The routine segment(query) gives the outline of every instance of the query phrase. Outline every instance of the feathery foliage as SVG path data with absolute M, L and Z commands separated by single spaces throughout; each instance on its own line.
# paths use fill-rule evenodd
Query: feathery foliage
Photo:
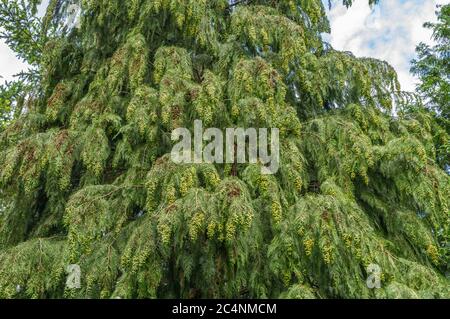
M 2 208 L 0 218 L 0 298 L 146 298 L 150 297 L 355 298 L 449 298 L 449 221 L 450 178 L 438 165 L 432 122 L 427 116 L 390 116 L 393 106 L 406 103 L 393 68 L 384 62 L 334 50 L 322 42 L 320 33 L 330 31 L 322 0 L 239 1 L 211 0 L 87 0 L 77 2 L 82 6 L 81 27 L 66 30 L 46 40 L 40 60 L 40 94 L 28 104 L 27 110 L 0 134 L 0 183 Z M 177 165 L 170 160 L 171 130 L 181 127 L 192 129 L 194 120 L 199 118 L 210 127 L 280 128 L 281 166 L 276 175 L 261 175 L 260 164 L 203 164 Z M 46 17 L 48 23 L 59 24 L 68 2 L 51 0 Z M 66 266 L 77 263 L 81 270 L 81 288 L 66 287 Z M 370 289 L 366 283 L 370 263 L 380 265 L 381 289 Z

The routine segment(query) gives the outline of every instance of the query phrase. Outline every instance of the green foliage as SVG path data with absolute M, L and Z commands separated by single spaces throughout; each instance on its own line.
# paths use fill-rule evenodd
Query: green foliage
M 43 46 L 45 39 L 41 37 L 42 28 L 41 27 L 41 22 L 37 16 L 37 7 L 41 1 L 37 0 L 28 1 L 20 0 L 10 1 L 12 0 L 2 0 L 0 3 L 0 24 L 2 28 L 0 34 L 0 39 L 3 39 L 8 46 L 22 59 L 31 64 L 38 64 L 42 53 Z
M 18 96 L 22 90 L 20 82 L 13 82 L 11 83 L 7 83 L 3 85 L 0 85 L 0 133 L 4 129 L 6 125 L 13 117 L 13 110 L 12 108 L 13 102 Z
M 0 194 L 3 204 L 0 216 L 0 298 L 160 298 L 164 297 L 339 298 L 449 298 L 449 220 L 450 178 L 437 164 L 436 127 L 426 112 L 412 112 L 390 116 L 395 103 L 410 103 L 400 92 L 395 72 L 387 63 L 325 48 L 319 35 L 329 27 L 321 0 L 246 1 L 104 0 L 82 2 L 81 30 L 74 29 L 48 40 L 42 52 L 40 94 L 30 103 L 27 110 L 0 134 Z M 183 127 L 192 129 L 194 119 L 200 119 L 210 127 L 280 128 L 281 167 L 276 175 L 261 175 L 261 164 L 174 164 L 170 158 L 172 129 Z M 65 287 L 67 265 L 78 264 L 81 269 L 81 288 Z M 369 289 L 366 283 L 370 263 L 380 265 L 381 289 Z M 45 21 L 59 21 L 62 12 L 52 0 Z
M 417 87 L 417 91 L 425 102 L 425 107 L 414 108 L 408 107 L 403 111 L 407 116 L 414 117 L 428 118 L 428 122 L 433 126 L 434 143 L 437 149 L 437 160 L 441 167 L 448 170 L 450 165 L 450 80 L 449 76 L 450 72 L 450 59 L 449 55 L 450 49 L 450 5 L 439 6 L 437 13 L 438 23 L 425 23 L 424 27 L 433 30 L 433 40 L 437 43 L 431 47 L 423 43 L 419 44 L 416 50 L 419 57 L 412 61 L 413 66 L 411 71 L 420 78 L 420 82 Z
M 4 128 L 6 124 L 14 118 L 20 115 L 28 98 L 33 85 L 37 85 L 37 67 L 41 58 L 43 46 L 47 38 L 41 35 L 42 25 L 40 20 L 37 16 L 37 8 L 41 1 L 37 0 L 30 1 L 18 0 L 14 1 L 8 0 L 2 0 L 0 3 L 0 39 L 6 43 L 15 53 L 17 57 L 31 65 L 29 70 L 18 75 L 18 79 L 12 82 L 8 82 L 0 86 L 0 131 Z
M 450 120 L 450 62 L 449 54 L 450 48 L 450 5 L 447 4 L 438 8 L 437 15 L 438 23 L 425 23 L 424 27 L 433 30 L 433 39 L 436 43 L 433 47 L 422 43 L 416 48 L 418 56 L 417 60 L 413 60 L 412 72 L 421 78 L 418 87 L 418 92 L 425 96 L 429 101 L 430 108 L 436 110 L 438 114 L 447 120 Z

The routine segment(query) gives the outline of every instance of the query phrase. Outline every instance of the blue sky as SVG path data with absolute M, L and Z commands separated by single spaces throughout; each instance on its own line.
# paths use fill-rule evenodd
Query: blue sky
M 328 13 L 331 24 L 332 31 L 330 35 L 323 36 L 335 49 L 353 52 L 357 56 L 367 56 L 385 60 L 396 68 L 403 90 L 413 90 L 416 80 L 409 74 L 410 62 L 415 56 L 415 47 L 420 42 L 431 43 L 431 32 L 421 27 L 425 21 L 434 21 L 436 5 L 450 3 L 450 0 L 381 0 L 380 4 L 371 8 L 366 0 L 356 0 L 351 8 L 347 9 L 340 4 L 341 0 L 333 0 L 334 4 Z M 11 80 L 13 75 L 24 69 L 26 65 L 19 61 L 4 43 L 0 41 L 0 75 L 4 77 L 0 81 Z M 324 2 L 328 4 L 328 0 L 324 0 Z

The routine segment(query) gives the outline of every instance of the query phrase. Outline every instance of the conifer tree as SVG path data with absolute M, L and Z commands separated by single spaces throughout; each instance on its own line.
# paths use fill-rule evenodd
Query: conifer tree
M 437 151 L 437 161 L 445 170 L 450 171 L 450 142 L 448 136 L 450 133 L 450 4 L 442 6 L 438 6 L 437 17 L 437 23 L 425 23 L 424 27 L 432 30 L 433 34 L 433 39 L 436 43 L 433 47 L 421 42 L 416 49 L 419 58 L 412 60 L 413 65 L 411 71 L 419 77 L 420 81 L 417 87 L 417 92 L 425 102 L 425 107 L 417 107 L 417 105 L 408 105 L 404 110 L 406 114 L 415 116 L 419 113 L 423 113 L 434 118 L 435 122 L 433 130 L 435 143 Z
M 235 1 L 219 0 L 84 0 L 76 3 L 82 7 L 80 28 L 60 27 L 70 3 L 62 0 L 51 0 L 42 27 L 56 30 L 45 41 L 39 61 L 39 79 L 35 94 L 20 117 L 12 122 L 0 135 L 0 298 L 198 298 L 202 297 L 305 298 L 449 298 L 449 290 L 449 206 L 450 178 L 438 165 L 429 117 L 393 117 L 393 107 L 415 103 L 402 93 L 394 69 L 385 62 L 337 51 L 321 39 L 321 33 L 330 31 L 322 0 Z M 275 175 L 262 175 L 260 164 L 176 164 L 170 159 L 172 130 L 181 127 L 192 129 L 197 118 L 207 126 L 223 129 L 231 127 L 280 128 L 280 169 Z M 66 285 L 68 265 L 79 265 L 81 280 L 79 288 Z M 378 275 L 381 288 L 371 289 L 367 279 Z

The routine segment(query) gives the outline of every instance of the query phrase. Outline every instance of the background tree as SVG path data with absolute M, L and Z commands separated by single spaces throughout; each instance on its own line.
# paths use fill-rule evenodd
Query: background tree
M 0 86 L 0 131 L 8 121 L 15 116 L 20 115 L 22 107 L 24 106 L 27 95 L 31 92 L 32 86 L 38 82 L 36 71 L 42 52 L 42 48 L 47 38 L 42 36 L 42 25 L 41 21 L 37 16 L 37 7 L 40 1 L 8 0 L 0 0 L 0 37 L 16 54 L 19 58 L 30 65 L 30 69 L 26 72 L 19 74 L 17 80 L 12 82 L 7 82 Z
M 413 66 L 411 71 L 419 77 L 420 81 L 417 87 L 417 91 L 424 101 L 427 111 L 420 107 L 406 113 L 426 113 L 435 119 L 433 126 L 435 143 L 437 150 L 437 160 L 444 169 L 450 169 L 450 95 L 450 5 L 438 6 L 437 17 L 438 23 L 425 23 L 424 27 L 428 28 L 433 30 L 433 40 L 437 43 L 431 47 L 424 43 L 420 43 L 417 48 L 418 58 L 412 61 Z
M 426 117 L 391 117 L 393 103 L 408 103 L 401 94 L 395 71 L 387 63 L 336 51 L 323 43 L 320 35 L 330 29 L 321 0 L 240 1 L 158 0 L 98 0 L 82 2 L 81 27 L 60 32 L 46 41 L 40 60 L 39 94 L 20 117 L 12 122 L 0 136 L 0 185 L 6 205 L 0 221 L 0 296 L 35 298 L 68 297 L 154 297 L 399 298 L 449 298 L 449 279 L 444 276 L 448 269 L 449 199 L 449 177 L 437 164 L 432 129 Z M 261 175 L 260 164 L 219 165 L 209 164 L 175 165 L 170 159 L 172 129 L 183 127 L 192 128 L 194 119 L 201 119 L 206 126 L 221 128 L 233 127 L 280 128 L 281 166 L 276 175 Z M 68 264 L 79 264 L 82 276 L 80 290 L 65 286 L 65 270 Z M 47 11 L 48 21 L 57 26 L 68 5 L 66 1 L 52 0 Z M 379 264 L 382 289 L 370 289 L 366 282 L 371 264 Z
M 46 16 L 39 13 L 39 8 L 43 11 L 41 0 L 0 0 L 0 37 L 10 48 L 15 53 L 17 57 L 28 65 L 28 69 L 14 76 L 17 78 L 13 81 L 0 85 L 0 130 L 12 119 L 18 117 L 24 111 L 26 111 L 27 105 L 37 98 L 40 93 L 40 68 L 42 60 L 42 55 L 45 45 L 51 38 L 59 36 L 69 31 L 65 22 L 70 13 L 66 11 L 70 5 L 70 1 L 64 1 L 54 2 L 51 7 L 49 5 Z

